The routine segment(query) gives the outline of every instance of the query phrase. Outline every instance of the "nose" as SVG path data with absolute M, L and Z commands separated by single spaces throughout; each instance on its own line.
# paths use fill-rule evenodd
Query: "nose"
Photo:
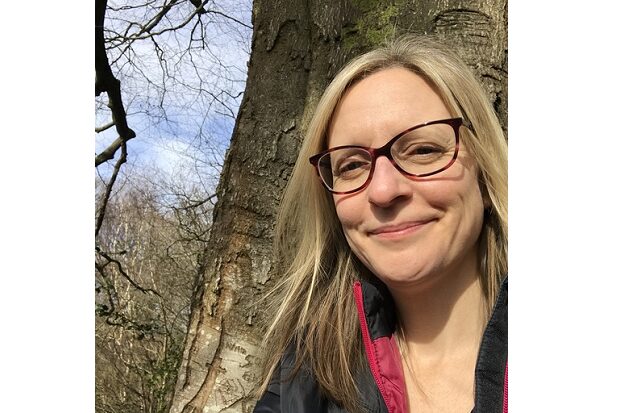
M 369 184 L 367 191 L 369 202 L 381 207 L 388 207 L 394 203 L 397 199 L 411 196 L 411 184 L 410 180 L 399 172 L 386 156 L 381 156 L 376 159 L 373 175 Z

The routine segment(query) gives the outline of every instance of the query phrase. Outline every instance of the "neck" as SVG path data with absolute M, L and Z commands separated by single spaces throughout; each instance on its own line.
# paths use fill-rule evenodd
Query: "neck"
M 403 341 L 412 360 L 422 360 L 426 363 L 440 363 L 452 357 L 461 357 L 477 353 L 478 348 L 485 324 L 485 317 L 483 307 L 484 300 L 476 264 L 473 262 L 468 265 L 461 266 L 459 270 L 441 276 L 435 277 L 424 284 L 406 289 L 390 289 L 398 311 Z

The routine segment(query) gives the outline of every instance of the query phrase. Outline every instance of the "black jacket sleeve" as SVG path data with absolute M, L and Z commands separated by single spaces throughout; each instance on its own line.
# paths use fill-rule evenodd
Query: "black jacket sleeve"
M 333 403 L 320 393 L 318 384 L 309 370 L 303 367 L 295 372 L 295 354 L 291 347 L 285 353 L 275 370 L 267 389 L 255 406 L 253 413 L 344 413 L 344 409 L 340 406 Z M 388 412 L 370 372 L 361 375 L 361 380 L 357 383 L 360 387 L 361 404 L 369 412 Z
M 254 408 L 253 413 L 281 413 L 280 396 L 280 365 L 278 365 L 274 373 L 271 381 L 266 391 L 261 397 Z
M 292 346 L 290 346 L 285 353 L 275 371 L 266 391 L 255 406 L 254 413 L 307 413 L 328 412 L 328 407 L 327 400 L 320 396 L 318 385 L 307 368 L 302 368 L 295 372 L 295 354 Z

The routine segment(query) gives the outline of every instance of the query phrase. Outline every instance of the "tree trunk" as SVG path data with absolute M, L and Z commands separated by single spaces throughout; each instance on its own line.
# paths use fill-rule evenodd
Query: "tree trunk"
M 258 325 L 266 322 L 259 299 L 275 280 L 271 270 L 271 241 L 278 204 L 295 161 L 300 143 L 314 108 L 327 84 L 347 60 L 393 35 L 409 32 L 438 34 L 455 47 L 483 82 L 505 129 L 507 117 L 507 0 L 433 1 L 409 1 L 255 0 L 253 14 L 254 31 L 246 90 L 221 176 L 204 270 L 195 290 L 189 331 L 171 409 L 171 413 L 192 412 L 250 412 L 255 404 L 254 390 L 258 381 L 258 346 L 262 337 Z

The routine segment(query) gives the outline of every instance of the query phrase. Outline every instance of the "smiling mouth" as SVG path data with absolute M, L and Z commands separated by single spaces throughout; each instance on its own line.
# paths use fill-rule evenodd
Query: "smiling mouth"
M 434 220 L 428 220 L 426 221 L 421 221 L 409 222 L 396 225 L 391 225 L 380 227 L 368 232 L 370 236 L 372 236 L 384 239 L 397 239 L 415 233 L 424 228 L 430 223 Z

